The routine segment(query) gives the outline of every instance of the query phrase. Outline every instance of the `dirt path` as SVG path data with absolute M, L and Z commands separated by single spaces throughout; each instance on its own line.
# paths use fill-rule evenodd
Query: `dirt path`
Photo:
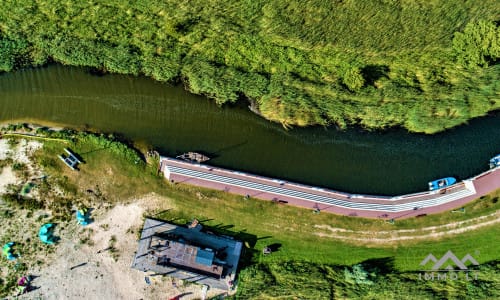
M 324 237 L 328 237 L 350 241 L 360 241 L 368 243 L 384 243 L 409 240 L 422 239 L 431 239 L 454 235 L 499 223 L 500 223 L 500 210 L 499 210 L 491 214 L 467 220 L 436 226 L 427 227 L 416 229 L 407 229 L 388 231 L 356 231 L 339 228 L 334 228 L 327 225 L 316 225 L 315 228 L 327 231 L 325 232 L 317 232 L 316 235 Z

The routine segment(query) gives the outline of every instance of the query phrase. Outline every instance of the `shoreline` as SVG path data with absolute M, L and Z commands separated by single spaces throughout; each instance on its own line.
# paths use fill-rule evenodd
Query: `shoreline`
M 277 204 L 289 204 L 303 208 L 312 209 L 317 213 L 324 211 L 344 216 L 386 219 L 390 220 L 424 216 L 439 213 L 457 208 L 500 188 L 500 167 L 493 168 L 443 189 L 395 196 L 382 196 L 353 194 L 272 178 L 200 164 L 183 161 L 161 155 L 159 163 L 159 172 L 172 183 L 180 183 L 213 189 L 244 196 L 245 200 L 251 197 L 271 201 Z
M 479 115 L 474 116 L 455 124 L 450 127 L 444 127 L 437 129 L 426 130 L 426 128 L 412 129 L 406 127 L 405 123 L 400 123 L 388 126 L 374 127 L 367 126 L 355 121 L 351 122 L 347 122 L 342 126 L 335 123 L 329 123 L 328 127 L 321 123 L 306 123 L 302 126 L 295 120 L 290 120 L 293 122 L 287 122 L 288 120 L 283 120 L 267 117 L 263 113 L 257 100 L 244 95 L 245 106 L 247 110 L 266 121 L 281 125 L 284 129 L 296 128 L 329 127 L 333 129 L 341 131 L 347 129 L 360 130 L 370 132 L 386 133 L 394 130 L 403 129 L 407 131 L 411 134 L 430 136 L 450 131 L 462 126 L 466 126 L 472 121 L 500 113 L 500 108 L 496 108 L 486 111 Z M 100 77 L 108 75 L 121 76 L 126 76 L 134 78 L 144 78 L 152 81 L 158 84 L 167 84 L 173 86 L 180 85 L 184 91 L 192 95 L 203 97 L 210 101 L 216 102 L 217 97 L 211 97 L 209 94 L 201 92 L 197 93 L 190 88 L 188 81 L 181 77 L 177 77 L 167 81 L 159 80 L 153 76 L 150 76 L 144 73 L 133 74 L 129 73 L 117 73 L 99 68 L 91 66 L 81 66 L 69 65 L 58 62 L 53 62 L 42 65 L 31 65 L 18 69 L 14 69 L 5 73 L 9 74 L 17 71 L 21 71 L 31 69 L 38 69 L 53 65 L 58 65 L 64 67 L 76 68 L 89 70 L 91 75 Z M 231 105 L 231 103 L 224 103 L 223 106 Z M 40 123 L 48 123 L 44 121 Z M 54 124 L 58 124 L 56 121 Z
M 66 129 L 73 130 L 79 132 L 86 132 L 94 134 L 112 134 L 120 137 L 119 140 L 135 150 L 140 152 L 144 157 L 151 150 L 156 150 L 149 143 L 148 141 L 140 140 L 130 140 L 125 136 L 119 134 L 121 133 L 100 131 L 95 128 L 84 126 L 73 126 L 61 123 L 43 121 L 36 119 L 24 118 L 26 119 L 18 119 L 7 122 L 0 122 L 0 128 L 4 128 L 7 126 L 17 126 L 21 125 L 31 128 L 31 131 L 35 131 L 40 128 L 45 128 L 49 130 L 58 131 Z M 402 195 L 394 195 L 387 193 L 391 196 L 376 194 L 362 193 L 342 192 L 338 189 L 320 186 L 320 185 L 301 183 L 301 180 L 289 180 L 298 186 L 314 187 L 315 190 L 326 190 L 335 192 L 345 196 L 346 199 L 357 198 L 361 199 L 366 198 L 380 199 L 385 198 L 396 199 L 429 192 L 422 192 L 420 191 Z M 268 176 L 259 175 L 259 172 L 249 172 L 250 175 L 266 178 L 271 178 Z M 469 179 L 479 176 L 489 171 L 485 171 L 478 175 L 472 175 Z M 288 179 L 276 179 L 280 177 L 273 177 L 277 180 L 285 182 Z M 240 173 L 237 168 L 234 168 L 232 172 Z M 216 168 L 223 170 L 225 169 L 223 167 L 213 166 Z M 14 133 L 24 133 L 22 132 L 11 132 Z M 468 179 L 464 179 L 463 181 L 467 181 Z

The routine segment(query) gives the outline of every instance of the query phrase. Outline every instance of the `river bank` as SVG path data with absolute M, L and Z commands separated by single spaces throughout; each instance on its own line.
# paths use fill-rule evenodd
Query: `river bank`
M 106 75 L 99 77 L 89 74 L 82 69 L 54 65 L 43 68 L 18 71 L 0 76 L 0 121 L 21 120 L 25 122 L 52 123 L 56 126 L 118 134 L 129 140 L 149 146 L 166 155 L 174 157 L 185 152 L 194 151 L 205 153 L 212 158 L 211 163 L 219 167 L 242 170 L 246 172 L 355 193 L 395 195 L 420 191 L 426 187 L 428 181 L 448 176 L 467 178 L 484 171 L 483 163 L 500 149 L 500 140 L 491 137 L 500 136 L 500 118 L 496 115 L 472 121 L 466 125 L 435 135 L 410 134 L 404 130 L 396 130 L 367 132 L 359 129 L 349 129 L 341 131 L 329 127 L 297 128 L 286 130 L 280 125 L 268 122 L 246 110 L 246 106 L 220 107 L 205 98 L 188 94 L 183 88 L 160 84 L 146 78 L 117 75 Z
M 233 103 L 244 96 L 259 102 L 259 110 L 265 118 L 287 126 L 332 125 L 344 128 L 355 125 L 373 129 L 384 129 L 399 126 L 413 132 L 437 133 L 465 123 L 500 107 L 496 94 L 499 90 L 499 68 L 493 63 L 498 57 L 495 0 L 485 0 L 480 5 L 474 2 L 463 4 L 458 10 L 454 0 L 444 0 L 441 6 L 424 5 L 417 10 L 414 3 L 396 3 L 353 1 L 348 3 L 316 2 L 310 4 L 312 12 L 300 10 L 300 1 L 293 0 L 291 5 L 282 0 L 271 3 L 260 0 L 247 7 L 234 0 L 227 0 L 227 4 L 220 7 L 200 2 L 187 7 L 174 1 L 118 4 L 111 4 L 101 0 L 94 3 L 79 3 L 70 8 L 62 3 L 55 4 L 55 11 L 48 12 L 44 5 L 34 7 L 30 1 L 24 0 L 5 5 L 4 28 L 0 40 L 4 50 L 0 63 L 0 70 L 7 71 L 29 66 L 43 66 L 54 61 L 68 65 L 92 68 L 94 74 L 117 74 L 144 75 L 161 82 L 182 82 L 190 92 L 208 96 L 219 105 Z M 355 28 L 348 24 L 364 24 Z M 111 20 L 103 25 L 102 20 Z
M 167 157 L 160 157 L 159 168 L 166 178 L 172 182 L 205 187 L 241 195 L 247 200 L 251 197 L 272 201 L 277 204 L 288 204 L 310 209 L 317 213 L 322 211 L 355 217 L 378 218 L 391 220 L 425 216 L 451 210 L 500 189 L 500 167 L 496 167 L 463 181 L 437 191 L 423 191 L 415 194 L 399 195 L 393 197 L 356 194 L 352 194 L 289 182 L 280 179 L 263 177 L 231 170 L 216 168 L 209 165 L 183 161 Z

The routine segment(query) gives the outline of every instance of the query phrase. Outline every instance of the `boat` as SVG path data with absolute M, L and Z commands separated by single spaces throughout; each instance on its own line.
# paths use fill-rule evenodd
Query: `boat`
M 76 167 L 78 163 L 82 163 L 76 156 L 75 154 L 68 149 L 64 147 L 64 151 L 68 154 L 68 156 L 58 155 L 59 158 L 69 167 L 73 170 L 77 170 Z
M 432 181 L 428 183 L 429 185 L 429 190 L 432 191 L 444 188 L 453 185 L 455 182 L 456 184 L 456 179 L 452 177 L 445 177 L 447 178 L 443 178 Z
M 195 152 L 188 152 L 177 156 L 176 157 L 176 158 L 181 159 L 187 161 L 201 163 L 209 160 L 210 159 L 209 157 L 199 153 Z
M 491 159 L 490 158 L 489 164 L 491 169 L 498 167 L 500 167 L 500 154 L 497 155 Z

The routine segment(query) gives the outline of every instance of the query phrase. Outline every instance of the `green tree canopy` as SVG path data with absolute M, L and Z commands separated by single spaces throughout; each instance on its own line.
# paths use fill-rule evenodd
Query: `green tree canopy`
M 497 26 L 492 22 L 482 20 L 476 23 L 471 23 L 467 24 L 463 32 L 459 32 L 455 33 L 453 41 L 453 48 L 457 56 L 458 62 L 470 67 L 477 66 L 482 66 L 484 67 L 495 63 L 500 57 L 500 27 Z

